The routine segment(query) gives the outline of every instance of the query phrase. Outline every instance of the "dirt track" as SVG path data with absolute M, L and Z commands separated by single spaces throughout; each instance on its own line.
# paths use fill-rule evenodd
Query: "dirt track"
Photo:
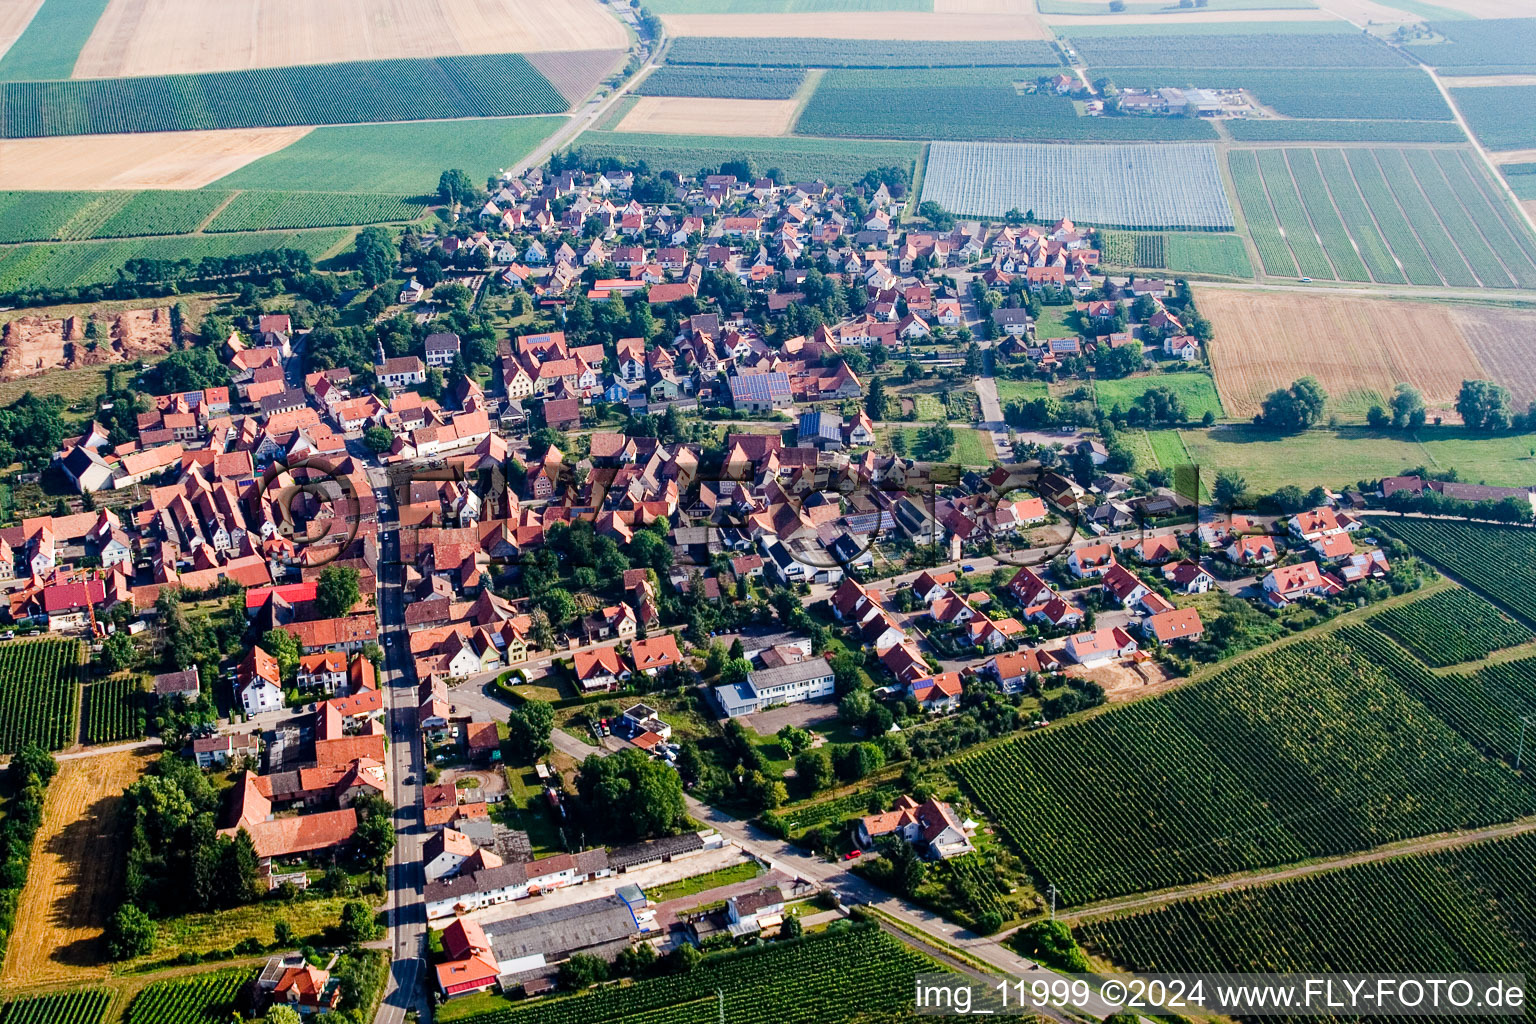
M 42 825 L 35 840 L 29 873 L 18 903 L 17 919 L 0 980 L 7 988 L 105 977 L 100 940 L 105 923 L 117 906 L 122 865 L 118 813 L 123 790 L 141 775 L 149 757 L 145 752 L 125 752 L 61 761 L 59 772 L 48 788 Z

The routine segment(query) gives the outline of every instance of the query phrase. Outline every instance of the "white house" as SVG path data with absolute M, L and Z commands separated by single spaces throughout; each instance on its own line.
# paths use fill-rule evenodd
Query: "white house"
M 716 686 L 714 695 L 727 717 L 736 717 L 754 712 L 768 706 L 795 703 L 828 698 L 835 694 L 835 676 L 829 664 L 823 656 L 791 664 L 754 670 L 742 684 Z
M 868 846 L 887 835 L 895 835 L 907 843 L 922 846 L 929 857 L 945 859 L 971 852 L 973 848 L 963 826 L 948 803 L 932 798 L 920 804 L 912 796 L 902 795 L 890 811 L 864 817 L 856 828 L 856 838 L 860 846 Z
M 1117 658 L 1128 656 L 1138 650 L 1137 642 L 1119 626 L 1088 631 L 1072 635 L 1066 642 L 1065 651 L 1072 660 L 1086 666 L 1101 665 Z
M 457 874 L 460 867 L 476 850 L 475 844 L 462 833 L 450 828 L 444 828 L 431 834 L 423 846 L 423 861 L 426 880 L 432 882 Z

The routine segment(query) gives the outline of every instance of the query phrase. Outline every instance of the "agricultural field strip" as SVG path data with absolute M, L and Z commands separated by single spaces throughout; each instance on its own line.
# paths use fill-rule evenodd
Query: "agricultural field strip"
M 1449 286 L 1476 287 L 1478 282 L 1469 265 L 1455 244 L 1435 208 L 1424 193 L 1400 151 L 1390 150 L 1371 150 L 1387 182 L 1434 264 Z
M 757 99 L 789 99 L 794 97 L 806 76 L 806 69 L 767 67 L 758 68 L 667 65 L 648 75 L 633 91 L 636 96 L 670 96 Z
M 1518 528 L 1449 521 L 1433 521 L 1394 517 L 1371 519 L 1371 525 L 1401 540 L 1448 575 L 1521 619 L 1529 626 L 1536 626 L 1536 533 Z
M 1296 261 L 1281 232 L 1262 179 L 1259 174 L 1255 150 L 1234 150 L 1228 151 L 1228 165 L 1249 233 L 1255 243 L 1266 274 L 1289 277 L 1296 276 Z
M 1313 150 L 1285 150 L 1285 160 L 1305 208 L 1339 279 L 1354 282 L 1369 282 L 1373 278 L 1357 251 L 1320 171 Z
M 1302 205 L 1282 150 L 1267 149 L 1258 151 L 1257 157 L 1266 192 L 1302 275 L 1322 279 L 1330 279 L 1336 276 L 1318 238 L 1316 230 Z
M 1221 668 L 1197 684 L 963 757 L 953 767 L 961 782 L 1013 846 L 1073 904 L 1201 880 L 1238 871 L 1370 848 L 1451 828 L 1507 822 L 1536 810 L 1536 793 L 1497 761 L 1489 761 L 1361 650 L 1337 635 L 1322 634 L 1264 649 Z
M 96 682 L 82 687 L 82 729 L 81 742 L 87 744 L 101 744 L 136 738 L 143 735 L 140 702 L 142 698 L 137 680 L 130 675 Z
M 1441 284 L 1443 280 L 1422 242 L 1386 180 L 1372 150 L 1345 150 L 1345 158 L 1354 181 L 1385 241 L 1412 284 L 1433 286 Z
M 1342 151 L 1335 149 L 1320 149 L 1312 151 L 1333 201 L 1371 276 L 1377 283 L 1407 284 L 1401 268 L 1384 239 L 1375 220 L 1358 188 Z
M 1536 98 L 1536 86 L 1495 86 L 1451 89 L 1450 94 L 1472 131 L 1489 150 L 1516 150 L 1536 146 L 1536 126 L 1529 115 Z
M 1536 287 L 1536 238 L 1522 220 L 1512 220 L 1515 216 L 1502 193 L 1490 193 L 1490 183 L 1483 169 L 1469 163 L 1470 154 L 1464 152 L 1430 153 L 1451 192 L 1464 207 L 1484 239 L 1519 287 Z
M 1027 41 L 993 42 L 916 42 L 786 37 L 782 38 L 753 38 L 686 36 L 674 39 L 666 55 L 667 65 L 713 65 L 759 67 L 881 68 L 1058 67 L 1062 62 L 1059 54 L 1050 43 Z
M 1219 174 L 1214 147 L 1206 145 L 1125 146 L 1116 145 L 1075 146 L 931 141 L 921 199 L 935 201 L 954 213 L 998 217 L 1012 209 L 1032 209 L 1047 220 L 1070 216 L 1085 223 L 1114 227 L 1231 228 L 1234 220 Z
M 27 743 L 37 743 L 51 750 L 61 749 L 75 742 L 77 734 L 77 711 L 81 646 L 77 640 L 47 639 L 35 641 L 9 643 L 0 650 L 0 753 L 12 753 Z
M 1527 627 L 1506 617 L 1484 599 L 1461 587 L 1438 592 L 1423 599 L 1391 608 L 1368 617 L 1368 624 L 1390 636 L 1421 661 L 1432 667 L 1443 667 L 1479 660 L 1498 650 L 1529 642 L 1536 637 Z
M 126 1024 L 219 1024 L 230 1019 L 231 1012 L 236 1008 L 241 992 L 253 977 L 253 971 L 237 968 L 153 983 L 141 991 L 129 1006 Z
M 0 1024 L 99 1024 L 111 1001 L 111 993 L 103 989 L 75 989 L 74 990 L 38 996 L 19 998 L 0 1004 Z
M 1509 287 L 1515 283 L 1510 273 L 1469 213 L 1466 205 L 1449 186 L 1439 165 L 1428 151 L 1404 150 L 1403 156 L 1423 192 L 1435 208 L 1452 240 L 1458 247 L 1481 283 L 1489 287 Z

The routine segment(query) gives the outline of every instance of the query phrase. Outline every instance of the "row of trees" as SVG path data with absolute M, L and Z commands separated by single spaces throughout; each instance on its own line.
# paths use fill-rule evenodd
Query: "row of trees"
M 29 745 L 21 748 L 14 756 L 0 783 L 5 788 L 7 800 L 5 817 L 0 822 L 0 957 L 4 953 L 14 921 L 18 898 L 26 880 L 34 838 L 42 820 L 45 790 L 57 771 L 57 765 L 50 753 L 40 746 Z

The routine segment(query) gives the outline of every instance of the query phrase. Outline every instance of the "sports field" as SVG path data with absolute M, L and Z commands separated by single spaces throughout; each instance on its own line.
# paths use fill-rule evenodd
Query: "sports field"
M 1482 379 L 1489 374 L 1461 332 L 1453 307 L 1446 304 L 1311 293 L 1300 294 L 1195 286 L 1196 305 L 1213 326 L 1213 338 L 1208 348 L 1219 391 L 1229 415 L 1246 418 L 1259 412 L 1263 397 L 1303 376 L 1315 376 L 1331 398 L 1342 401 L 1353 392 L 1389 396 L 1399 381 L 1419 387 L 1431 409 L 1452 406 L 1464 379 Z M 1364 407 L 1347 411 L 1363 420 Z M 1334 411 L 1347 414 L 1335 401 Z

